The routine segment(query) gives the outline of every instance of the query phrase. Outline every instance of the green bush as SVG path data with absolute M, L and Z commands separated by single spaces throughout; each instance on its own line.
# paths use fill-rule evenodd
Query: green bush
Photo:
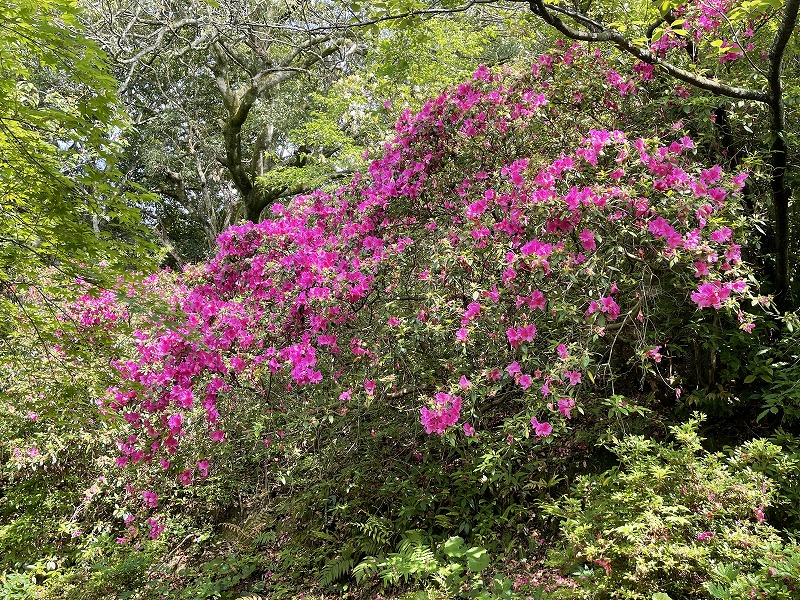
M 602 598 L 651 599 L 656 594 L 665 594 L 674 599 L 710 597 L 704 585 L 720 580 L 718 565 L 726 564 L 739 573 L 757 573 L 782 544 L 778 532 L 765 521 L 764 513 L 773 496 L 773 486 L 765 476 L 741 463 L 726 461 L 724 454 L 704 451 L 697 430 L 702 418 L 697 416 L 685 424 L 670 428 L 677 443 L 663 444 L 637 436 L 614 441 L 611 448 L 621 464 L 601 474 L 579 477 L 569 497 L 542 504 L 545 512 L 561 520 L 563 544 L 549 556 L 551 563 L 578 575 L 582 586 L 581 597 Z M 767 442 L 758 443 L 768 450 L 772 445 Z

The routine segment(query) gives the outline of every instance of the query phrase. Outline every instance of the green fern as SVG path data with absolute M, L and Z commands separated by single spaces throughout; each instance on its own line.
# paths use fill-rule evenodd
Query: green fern
M 359 564 L 354 567 L 352 572 L 358 584 L 368 580 L 378 573 L 379 569 L 379 560 L 373 556 L 366 556 Z
M 228 522 L 220 523 L 221 528 L 226 530 L 231 533 L 236 537 L 235 541 L 240 542 L 243 540 L 247 540 L 249 536 L 248 535 L 244 528 L 236 524 Z
M 228 522 L 221 523 L 220 527 L 229 533 L 228 540 L 244 549 L 253 549 L 265 546 L 276 539 L 276 533 L 272 530 L 267 530 L 268 525 L 267 518 L 261 515 L 255 515 L 246 519 L 241 525 L 236 523 Z
M 254 547 L 259 548 L 265 546 L 270 543 L 275 541 L 277 537 L 274 531 L 263 531 L 251 539 Z
M 392 532 L 388 519 L 374 516 L 370 516 L 368 520 L 364 523 L 357 523 L 356 526 L 370 539 L 380 545 L 384 546 L 388 544 L 391 536 Z
M 406 532 L 404 538 L 399 545 L 397 552 L 390 553 L 385 560 L 379 563 L 379 573 L 385 585 L 396 585 L 401 579 L 406 583 L 411 580 L 422 580 L 438 570 L 440 564 L 423 533 L 416 530 Z
M 352 570 L 356 561 L 350 556 L 346 555 L 339 558 L 327 562 L 320 571 L 319 584 L 322 587 L 327 587 L 340 580 Z

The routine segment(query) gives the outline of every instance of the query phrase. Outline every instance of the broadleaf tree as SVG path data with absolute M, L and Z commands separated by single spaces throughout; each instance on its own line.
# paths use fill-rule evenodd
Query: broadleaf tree
M 58 296 L 62 283 L 79 276 L 98 284 L 110 284 L 122 270 L 149 268 L 148 256 L 154 249 L 136 207 L 142 198 L 116 167 L 126 124 L 116 98 L 116 83 L 108 72 L 102 51 L 85 36 L 79 23 L 75 3 L 67 0 L 13 0 L 0 6 L 0 138 L 0 205 L 4 214 L 0 226 L 0 320 L 4 322 L 3 338 L 12 335 L 18 320 L 35 316 L 26 307 L 28 294 L 48 297 Z

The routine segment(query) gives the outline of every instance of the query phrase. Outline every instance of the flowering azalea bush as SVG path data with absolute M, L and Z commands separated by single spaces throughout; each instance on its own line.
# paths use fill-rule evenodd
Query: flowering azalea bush
M 675 55 L 683 53 L 696 59 L 702 58 L 710 64 L 738 65 L 738 61 L 765 64 L 768 57 L 765 50 L 771 40 L 764 30 L 764 25 L 772 16 L 773 4 L 758 0 L 754 2 L 739 2 L 732 0 L 699 0 L 669 7 L 669 21 L 665 20 L 660 27 L 655 28 L 651 46 L 652 50 L 663 57 L 671 52 Z M 652 66 L 641 63 L 640 71 L 644 74 L 649 73 Z M 746 72 L 747 68 L 742 64 L 741 71 Z
M 656 132 L 639 116 L 648 110 L 647 83 L 630 74 L 617 81 L 601 55 L 575 45 L 543 56 L 523 72 L 479 69 L 471 79 L 429 101 L 418 114 L 404 113 L 385 152 L 347 186 L 331 192 L 319 191 L 273 206 L 264 222 L 238 224 L 219 237 L 219 253 L 211 260 L 178 273 L 162 272 L 115 294 L 79 295 L 57 346 L 66 357 L 101 351 L 113 353 L 113 381 L 99 401 L 100 416 L 116 439 L 116 454 L 105 459 L 120 476 L 104 493 L 120 505 L 113 540 L 122 547 L 161 542 L 172 534 L 167 516 L 186 507 L 208 519 L 241 488 L 240 479 L 266 469 L 270 494 L 305 478 L 326 484 L 281 501 L 286 518 L 274 527 L 295 527 L 298 539 L 314 519 L 325 519 L 332 539 L 346 540 L 351 562 L 390 548 L 389 540 L 409 527 L 442 528 L 442 535 L 470 534 L 483 544 L 502 531 L 524 536 L 533 524 L 527 501 L 580 466 L 562 467 L 579 445 L 570 432 L 604 418 L 609 395 L 618 399 L 615 415 L 631 413 L 617 392 L 634 396 L 645 377 L 657 378 L 660 393 L 639 400 L 653 403 L 693 385 L 694 366 L 679 351 L 705 327 L 736 329 L 746 338 L 757 322 L 740 305 L 760 298 L 741 253 L 743 222 L 737 197 L 747 176 L 701 162 L 705 152 L 682 127 L 659 112 L 664 128 Z M 385 520 L 388 533 L 370 537 L 365 515 Z M 324 476 L 310 475 L 314 459 L 327 466 Z
M 131 357 L 114 362 L 121 381 L 111 389 L 101 408 L 123 416 L 131 433 L 119 442 L 117 465 L 150 464 L 187 484 L 209 476 L 215 446 L 229 439 L 245 406 L 270 412 L 313 411 L 315 407 L 336 407 L 344 413 L 349 402 L 402 402 L 406 410 L 417 411 L 426 433 L 441 434 L 458 427 L 468 436 L 481 435 L 500 418 L 520 436 L 544 440 L 565 427 L 622 367 L 660 360 L 662 314 L 679 312 L 689 321 L 707 308 L 737 315 L 743 329 L 750 332 L 755 323 L 739 307 L 739 299 L 753 293 L 736 236 L 740 221 L 736 197 L 747 174 L 726 175 L 719 166 L 697 166 L 693 139 L 679 132 L 665 140 L 629 135 L 620 129 L 591 126 L 568 115 L 584 101 L 568 77 L 604 68 L 601 55 L 576 46 L 540 58 L 529 73 L 493 73 L 482 66 L 471 80 L 430 100 L 418 114 L 406 113 L 397 124 L 397 137 L 363 175 L 333 193 L 319 191 L 273 207 L 267 220 L 234 226 L 219 238 L 219 253 L 210 262 L 149 282 L 169 299 L 172 314 L 143 321 L 134 334 L 137 348 Z M 613 84 L 584 92 L 619 110 L 637 104 L 636 94 Z M 208 444 L 181 455 L 181 441 L 205 431 Z M 86 324 L 96 325 L 96 309 L 90 309 Z

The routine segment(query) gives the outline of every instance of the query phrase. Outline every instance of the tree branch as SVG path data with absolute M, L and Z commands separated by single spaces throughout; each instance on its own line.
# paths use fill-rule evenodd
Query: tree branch
M 764 103 L 769 103 L 769 94 L 764 91 L 727 85 L 715 80 L 695 74 L 660 58 L 649 49 L 636 45 L 617 31 L 572 10 L 546 3 L 542 0 L 530 0 L 531 11 L 560 32 L 571 39 L 590 42 L 606 42 L 646 63 L 656 65 L 676 79 L 718 95 Z M 571 27 L 553 13 L 559 13 L 587 26 L 595 31 L 580 30 Z M 800 0 L 789 0 L 795 2 Z

